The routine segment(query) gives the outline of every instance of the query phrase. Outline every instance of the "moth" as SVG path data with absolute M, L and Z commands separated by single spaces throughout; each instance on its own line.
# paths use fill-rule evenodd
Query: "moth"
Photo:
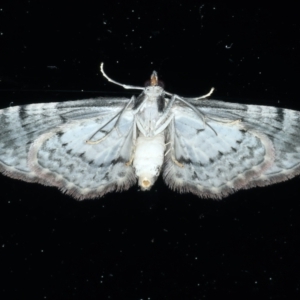
M 211 94 L 213 89 L 206 95 L 194 98 L 187 98 L 169 93 L 161 87 L 156 71 L 152 73 L 149 86 L 145 88 L 122 84 L 107 77 L 101 63 L 101 72 L 107 80 L 126 89 L 137 89 L 142 91 L 138 97 L 126 98 L 103 97 L 92 99 L 54 103 L 31 104 L 6 108 L 0 111 L 0 171 L 9 177 L 56 187 L 79 200 L 100 197 L 109 192 L 126 190 L 137 182 L 142 190 L 149 190 L 161 173 L 164 180 L 171 189 L 181 192 L 190 192 L 200 197 L 220 199 L 238 190 L 267 185 L 286 180 L 300 173 L 300 112 L 281 108 L 231 103 L 207 99 Z

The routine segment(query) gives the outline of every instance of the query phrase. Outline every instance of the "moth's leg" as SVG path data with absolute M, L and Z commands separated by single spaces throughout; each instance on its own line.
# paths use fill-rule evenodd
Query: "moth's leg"
M 97 133 L 101 131 L 102 132 L 108 134 L 108 132 L 104 130 L 101 130 L 110 123 L 117 117 L 122 113 L 123 109 L 118 113 L 106 123 L 100 128 L 91 136 L 89 140 L 87 140 L 87 143 L 94 143 L 91 140 Z
M 168 103 L 159 119 L 157 121 L 155 125 L 155 129 L 153 133 L 155 135 L 159 134 L 161 132 L 169 125 L 173 118 L 173 114 L 171 113 L 171 109 L 173 105 L 177 98 L 177 95 L 172 95 L 171 99 L 168 102 Z
M 211 88 L 211 90 L 206 94 L 202 96 L 190 98 L 184 97 L 180 97 L 182 98 L 189 101 L 190 100 L 197 100 L 204 99 L 208 97 L 213 93 L 214 89 L 215 88 Z M 168 92 L 165 92 L 165 94 L 172 96 L 172 94 Z
M 185 166 L 179 162 L 172 156 L 171 157 L 172 159 L 175 164 L 182 168 Z
M 223 121 L 225 120 L 219 120 L 208 116 L 204 116 L 200 111 L 187 101 L 191 101 L 204 99 L 208 97 L 213 93 L 214 89 L 215 88 L 211 88 L 211 90 L 206 94 L 202 96 L 193 98 L 181 97 L 177 95 L 176 96 L 177 100 L 178 99 L 194 110 L 200 117 L 203 120 L 204 124 L 208 125 L 214 132 L 217 135 L 216 131 L 208 124 L 207 124 L 205 119 L 209 119 L 215 121 L 223 123 L 232 124 L 238 123 L 242 120 L 239 119 L 235 120 Z M 173 95 L 167 92 L 165 92 L 165 94 L 174 96 Z
M 202 111 L 199 110 L 191 104 L 184 99 L 177 95 L 172 95 L 172 96 L 166 108 L 161 116 L 156 123 L 156 127 L 154 133 L 155 135 L 159 133 L 165 129 L 173 118 L 172 113 L 170 116 L 169 113 L 173 104 L 176 100 L 177 99 L 185 104 L 189 107 L 200 117 L 204 124 L 205 125 L 207 125 L 217 136 L 217 132 L 206 122 L 205 115 L 200 112 Z
M 194 106 L 188 102 L 183 98 L 177 95 L 174 95 L 176 98 L 177 99 L 179 100 L 192 109 L 201 119 L 204 123 L 206 123 L 205 119 L 205 115 L 199 110 Z
M 137 131 L 137 125 L 135 119 L 134 122 L 133 127 L 132 140 L 133 150 L 131 154 L 131 156 L 128 162 L 125 163 L 126 166 L 130 166 L 132 163 L 134 159 L 135 151 L 136 147 Z
M 116 129 L 117 130 L 118 130 L 117 126 L 118 126 L 120 119 L 124 112 L 128 107 L 135 99 L 135 98 L 133 95 L 132 97 L 128 103 L 123 107 L 123 109 L 112 118 L 104 125 L 94 133 L 93 134 L 86 142 L 88 144 L 97 144 L 99 143 L 108 137 L 108 135 Z M 91 140 L 93 137 L 107 125 L 116 118 L 117 116 L 117 119 L 113 127 L 110 131 L 106 132 L 105 136 L 98 140 L 94 141 Z
M 174 122 L 175 122 L 174 118 L 173 118 L 170 124 L 170 141 L 166 144 L 170 144 L 170 147 L 166 153 L 165 156 L 170 152 L 171 152 L 171 158 L 174 163 L 178 166 L 182 168 L 184 167 L 184 164 L 180 163 L 176 158 L 175 151 L 175 145 L 174 147 L 175 141 L 175 126 Z
M 160 133 L 164 130 L 165 130 L 167 126 L 171 123 L 174 117 L 173 114 L 168 115 L 170 116 L 166 115 L 164 118 L 163 123 L 160 124 L 156 123 L 156 125 L 155 129 L 153 133 L 153 135 L 156 135 Z
M 188 102 L 183 98 L 177 95 L 175 95 L 176 99 L 180 100 L 182 102 L 192 109 L 201 119 L 203 121 L 204 125 L 206 125 L 217 135 L 218 135 L 216 131 L 215 131 L 213 127 L 212 127 L 208 124 L 207 124 L 206 120 L 206 116 L 199 110 L 194 106 Z
M 166 157 L 171 150 L 171 145 L 168 150 L 165 152 L 164 156 Z M 172 142 L 169 142 L 165 144 L 165 147 L 172 144 L 170 143 Z
M 137 126 L 141 133 L 145 136 L 147 136 L 147 132 L 144 128 L 144 125 L 138 115 L 136 115 L 135 120 Z
M 134 157 L 134 155 L 132 155 L 129 161 L 125 163 L 126 166 L 130 166 L 132 164 Z
M 101 63 L 100 68 L 100 70 L 103 76 L 110 82 L 117 85 L 121 86 L 126 89 L 133 89 L 144 90 L 144 87 L 140 87 L 128 85 L 122 84 L 116 81 L 115 81 L 108 77 L 104 71 L 103 66 L 105 64 Z
M 162 125 L 166 124 L 166 120 L 169 118 L 169 114 L 173 104 L 174 103 L 176 99 L 175 95 L 172 95 L 170 101 L 169 99 L 168 103 L 159 119 L 157 120 L 155 128 L 155 132 L 159 131 L 159 129 Z

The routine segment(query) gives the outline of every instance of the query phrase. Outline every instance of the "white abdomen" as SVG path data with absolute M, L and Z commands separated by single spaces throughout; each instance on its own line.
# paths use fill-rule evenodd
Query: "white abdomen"
M 157 135 L 150 137 L 146 137 L 141 134 L 136 141 L 136 147 L 134 157 L 133 165 L 135 169 L 136 176 L 138 177 L 138 183 L 142 190 L 146 190 L 151 188 L 159 174 L 164 160 L 165 142 L 165 137 L 163 132 Z

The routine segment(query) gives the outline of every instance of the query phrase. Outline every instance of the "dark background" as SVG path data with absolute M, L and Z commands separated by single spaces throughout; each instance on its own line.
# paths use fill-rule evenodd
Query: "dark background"
M 54 188 L 21 182 L 0 175 L 1 192 L 0 211 L 0 299 L 131 299 L 135 300 L 180 299 L 299 299 L 300 290 L 300 227 L 299 178 L 268 187 L 241 191 L 221 201 L 205 200 L 190 194 L 179 194 L 169 190 L 160 178 L 150 192 L 141 192 L 137 186 L 125 192 L 109 194 L 100 199 L 77 202 Z M 53 1 L 6 1 L 7 5 L 0 4 L 0 108 L 11 105 L 80 99 L 101 96 L 130 96 L 138 91 L 128 91 L 109 83 L 99 74 L 99 63 L 105 61 L 105 70 L 110 77 L 123 83 L 143 86 L 154 68 L 164 82 L 167 91 L 184 96 L 196 96 L 204 94 L 212 87 L 217 88 L 212 98 L 243 103 L 272 105 L 300 110 L 299 96 L 300 28 L 298 6 L 282 3 L 278 6 L 234 5 L 197 1 L 79 1 L 61 1 L 58 5 Z

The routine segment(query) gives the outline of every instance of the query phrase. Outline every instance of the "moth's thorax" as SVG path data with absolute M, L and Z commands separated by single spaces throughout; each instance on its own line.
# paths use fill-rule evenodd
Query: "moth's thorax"
M 139 131 L 140 131 L 146 136 L 153 136 L 153 132 L 155 131 L 157 122 L 163 113 L 158 109 L 158 99 L 161 95 L 161 93 L 154 93 L 154 94 L 149 92 L 142 103 L 136 116 L 137 124 Z M 162 88 L 157 86 L 153 87 L 151 85 L 150 89 L 153 88 L 158 88 L 162 90 Z
M 165 137 L 164 132 L 155 136 L 149 137 L 145 137 L 144 135 L 140 134 L 136 142 L 136 147 L 134 157 L 133 166 L 135 170 L 135 173 L 138 179 L 138 183 L 142 190 L 147 190 L 151 188 L 160 173 L 161 168 L 164 160 L 165 144 Z

